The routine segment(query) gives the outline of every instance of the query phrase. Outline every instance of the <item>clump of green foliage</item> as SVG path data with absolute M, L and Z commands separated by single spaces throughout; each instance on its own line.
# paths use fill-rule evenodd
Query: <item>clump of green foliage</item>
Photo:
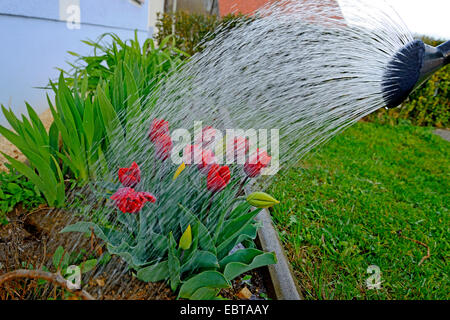
M 369 120 L 374 120 L 391 123 L 396 123 L 402 119 L 409 119 L 413 125 L 442 127 L 446 128 L 450 127 L 450 66 L 446 66 L 431 76 L 429 80 L 413 92 L 405 102 L 398 107 L 387 110 L 383 108 L 368 117 Z M 421 39 L 426 43 L 433 46 L 439 46 L 443 41 L 425 37 Z
M 141 46 L 135 32 L 135 38 L 124 41 L 112 33 L 106 33 L 94 41 L 85 40 L 81 42 L 93 48 L 93 55 L 83 56 L 73 52 L 68 53 L 78 58 L 75 62 L 70 64 L 73 70 L 66 71 L 62 70 L 67 84 L 70 88 L 74 88 L 85 77 L 89 78 L 86 86 L 87 92 L 92 93 L 102 81 L 113 82 L 116 86 L 111 88 L 116 90 L 118 96 L 113 96 L 113 91 L 111 90 L 111 99 L 114 103 L 114 107 L 119 108 L 118 103 L 124 103 L 123 99 L 133 94 L 131 85 L 125 81 L 126 75 L 130 75 L 137 88 L 139 96 L 146 96 L 161 79 L 181 64 L 183 59 L 190 56 L 178 49 L 174 37 L 169 36 L 159 39 L 159 46 L 156 45 L 153 39 L 146 39 Z
M 155 37 L 159 44 L 165 38 L 169 36 L 173 36 L 175 40 L 175 46 L 191 55 L 203 50 L 206 42 L 213 39 L 219 26 L 221 26 L 221 31 L 230 30 L 240 25 L 253 19 L 255 19 L 241 14 L 235 15 L 231 14 L 221 17 L 214 15 L 209 15 L 194 13 L 190 13 L 182 11 L 174 13 L 169 12 L 165 13 L 158 13 L 158 19 L 156 25 L 159 31 Z
M 43 203 L 44 201 L 39 192 L 33 183 L 29 181 L 26 177 L 14 171 L 9 171 L 7 172 L 0 172 L 0 225 L 9 223 L 5 214 L 12 211 L 17 204 L 22 203 L 25 209 L 31 209 Z
M 114 34 L 105 34 L 97 42 L 83 41 L 94 48 L 94 56 L 82 56 L 71 52 L 78 58 L 70 72 L 62 71 L 58 81 L 49 83 L 55 94 L 54 102 L 48 97 L 48 102 L 54 121 L 48 132 L 32 107 L 27 103 L 28 117 L 23 116 L 21 120 L 11 111 L 2 106 L 2 111 L 13 130 L 0 126 L 0 133 L 20 150 L 27 157 L 28 165 L 5 155 L 11 166 L 30 180 L 43 195 L 50 206 L 59 207 L 64 206 L 65 194 L 65 179 L 75 179 L 81 186 L 95 176 L 93 164 L 104 159 L 104 154 L 112 140 L 123 139 L 131 126 L 136 124 L 131 121 L 145 108 L 151 108 L 154 102 L 141 103 L 141 99 L 149 94 L 171 70 L 175 70 L 181 63 L 186 54 L 175 48 L 174 44 L 165 46 L 172 39 L 169 37 L 161 41 L 159 48 L 152 39 L 147 39 L 141 47 L 136 34 L 134 40 L 123 41 Z M 102 42 L 106 36 L 111 36 L 111 44 Z
M 117 201 L 114 206 L 98 205 L 98 216 L 109 217 L 109 220 L 86 217 L 85 221 L 79 221 L 74 224 L 66 226 L 61 232 L 80 232 L 88 235 L 93 233 L 106 243 L 106 248 L 110 254 L 120 256 L 136 273 L 138 279 L 148 282 L 168 281 L 172 290 L 177 291 L 180 298 L 189 299 L 215 299 L 222 288 L 230 288 L 233 279 L 246 272 L 256 268 L 276 263 L 276 257 L 274 253 L 258 250 L 253 242 L 261 225 L 255 218 L 262 209 L 277 204 L 277 200 L 262 192 L 255 192 L 247 197 L 237 196 L 251 180 L 241 175 L 242 165 L 224 166 L 230 174 L 229 181 L 223 183 L 223 189 L 213 193 L 207 186 L 207 178 L 198 170 L 197 166 L 187 166 L 181 174 L 175 166 L 170 167 L 170 174 L 161 170 L 161 160 L 153 153 L 145 150 L 140 153 L 142 165 L 133 173 L 136 183 L 132 186 L 138 190 L 150 190 L 158 187 L 162 188 L 152 204 L 139 206 L 139 198 L 132 203 L 127 200 L 134 197 L 136 190 L 120 186 L 115 194 L 110 197 L 110 190 L 98 189 L 99 203 L 104 203 L 109 200 Z M 118 168 L 119 182 L 125 168 Z M 238 244 L 242 244 L 243 248 L 230 253 Z

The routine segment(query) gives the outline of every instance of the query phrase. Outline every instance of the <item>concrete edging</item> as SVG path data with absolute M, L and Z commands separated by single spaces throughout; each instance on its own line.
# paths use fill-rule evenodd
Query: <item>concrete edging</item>
M 267 266 L 275 295 L 277 300 L 303 300 L 303 297 L 293 274 L 292 269 L 286 256 L 284 250 L 277 233 L 272 223 L 272 220 L 270 214 L 267 209 L 263 209 L 257 216 L 256 218 L 262 225 L 258 232 L 257 237 L 263 251 L 274 252 L 277 258 L 277 264 Z M 221 114 L 231 129 L 233 127 L 231 117 L 226 109 L 221 109 Z M 247 187 L 244 188 L 246 194 L 251 194 L 253 182 L 250 182 Z
M 262 209 L 260 213 L 256 216 L 256 220 L 262 224 L 262 226 L 258 231 L 257 238 L 263 251 L 274 252 L 277 258 L 277 264 L 267 266 L 275 295 L 277 300 L 304 300 L 300 288 L 296 280 L 291 266 L 285 253 L 277 232 L 272 222 L 271 216 L 268 209 Z M 245 189 L 246 194 L 251 194 L 252 184 L 251 182 Z
M 263 250 L 269 252 L 275 252 L 277 259 L 277 264 L 267 266 L 271 278 L 275 295 L 278 300 L 303 300 L 297 281 L 296 281 L 291 267 L 278 236 L 277 232 L 273 226 L 270 214 L 267 209 L 263 209 L 256 217 L 257 220 L 262 223 L 262 226 L 258 232 L 258 239 Z

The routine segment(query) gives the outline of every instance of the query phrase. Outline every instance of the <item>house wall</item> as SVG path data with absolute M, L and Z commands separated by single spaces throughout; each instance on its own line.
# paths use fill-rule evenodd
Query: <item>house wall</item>
M 230 13 L 235 13 L 250 14 L 254 12 L 258 9 L 263 6 L 271 0 L 247 0 L 243 1 L 239 0 L 219 0 L 219 12 L 221 16 L 226 15 Z
M 246 1 L 238 0 L 219 0 L 219 12 L 221 16 L 223 16 L 231 13 L 235 14 L 237 13 L 248 14 L 252 14 L 259 9 L 264 6 L 270 3 L 275 3 L 279 0 L 244 0 Z M 317 1 L 305 0 L 291 0 L 294 2 L 302 2 L 302 10 L 316 10 L 314 11 L 325 9 L 321 14 L 326 14 L 331 18 L 340 19 L 344 19 L 343 15 L 340 8 L 338 0 L 321 0 L 319 5 Z M 290 0 L 284 3 L 289 4 Z
M 153 0 L 146 0 L 142 6 L 133 4 L 131 0 L 28 0 L 24 1 L 12 0 L 0 0 L 0 41 L 2 48 L 0 52 L 0 104 L 11 107 L 16 114 L 22 113 L 26 110 L 24 102 L 25 100 L 40 113 L 48 108 L 45 95 L 45 90 L 36 88 L 47 85 L 49 78 L 56 79 L 60 72 L 55 67 L 66 69 L 70 68 L 66 61 L 73 61 L 74 57 L 70 56 L 66 51 L 71 51 L 83 54 L 90 54 L 91 49 L 79 41 L 86 39 L 94 40 L 104 33 L 113 31 L 123 39 L 128 39 L 134 37 L 134 30 L 137 29 L 140 41 L 144 41 L 153 31 L 149 24 L 149 5 Z M 80 20 L 79 29 L 63 20 L 70 16 L 75 12 L 65 10 L 69 4 L 79 4 L 80 14 Z M 0 111 L 0 125 L 6 125 L 6 121 Z
M 156 26 L 157 18 L 157 14 L 160 13 L 164 12 L 164 10 L 165 0 L 151 0 L 151 2 L 149 6 L 149 28 L 152 29 L 154 34 L 158 32 Z
M 218 0 L 165 0 L 165 10 L 168 12 L 173 11 L 174 6 L 174 2 L 176 2 L 176 11 L 184 11 L 192 13 L 209 14 L 218 14 Z

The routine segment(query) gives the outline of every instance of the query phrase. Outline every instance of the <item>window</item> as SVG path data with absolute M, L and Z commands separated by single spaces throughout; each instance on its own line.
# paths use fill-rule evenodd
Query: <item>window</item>
M 142 6 L 144 4 L 145 0 L 130 0 L 130 2 L 139 6 Z

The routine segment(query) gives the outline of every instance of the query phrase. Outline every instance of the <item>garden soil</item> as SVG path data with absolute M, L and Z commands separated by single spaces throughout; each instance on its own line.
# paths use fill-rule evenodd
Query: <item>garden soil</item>
M 13 270 L 32 267 L 40 269 L 44 266 L 51 267 L 52 256 L 57 247 L 68 242 L 70 234 L 54 232 L 54 230 L 62 229 L 70 219 L 67 215 L 71 214 L 62 210 L 54 211 L 43 205 L 30 211 L 24 210 L 20 204 L 13 211 L 7 214 L 9 222 L 6 226 L 0 226 L 0 275 Z M 113 285 L 104 286 L 108 281 L 108 270 L 97 276 L 89 278 L 84 289 L 97 299 L 118 299 L 147 300 L 151 299 L 166 300 L 171 300 L 176 298 L 165 282 L 151 283 L 144 284 L 129 272 L 120 277 Z M 263 279 L 269 279 L 268 271 L 263 268 L 251 271 L 234 280 L 230 289 L 223 290 L 219 293 L 224 297 L 233 300 L 242 298 L 242 291 L 249 292 L 249 299 L 254 300 L 273 298 L 273 294 Z M 29 293 L 35 291 L 37 284 L 37 280 L 23 280 L 7 284 L 10 290 L 12 285 L 13 294 L 5 292 L 5 288 L 0 287 L 0 299 L 6 297 L 20 299 L 50 299 L 56 290 L 46 290 L 46 296 L 37 296 Z M 2 136 L 0 136 L 0 151 L 20 161 L 25 161 L 24 155 L 12 144 Z M 80 243 L 77 248 L 92 252 L 105 249 L 97 245 L 93 247 L 91 239 L 86 239 L 85 243 Z M 49 109 L 39 116 L 48 131 L 53 119 L 52 115 Z M 0 172 L 8 169 L 3 165 L 8 160 L 0 153 Z

